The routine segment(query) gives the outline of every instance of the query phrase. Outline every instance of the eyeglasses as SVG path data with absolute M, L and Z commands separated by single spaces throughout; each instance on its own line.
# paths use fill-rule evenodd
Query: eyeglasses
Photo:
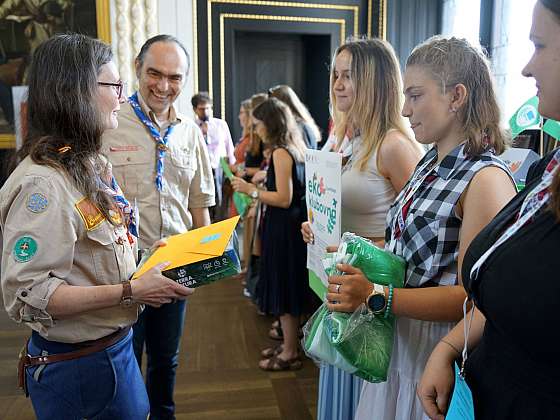
M 111 86 L 115 88 L 119 100 L 123 98 L 123 96 L 126 96 L 126 83 L 122 81 L 120 81 L 115 83 L 105 82 L 98 82 L 97 81 L 98 85 L 107 86 Z

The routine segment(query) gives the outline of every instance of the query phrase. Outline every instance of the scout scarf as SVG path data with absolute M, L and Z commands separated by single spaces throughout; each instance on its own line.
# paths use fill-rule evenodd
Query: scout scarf
M 470 275 L 472 282 L 476 281 L 480 268 L 492 253 L 518 231 L 521 227 L 530 222 L 539 210 L 549 201 L 550 195 L 549 187 L 552 183 L 553 178 L 560 162 L 560 149 L 558 149 L 544 171 L 541 182 L 536 187 L 531 190 L 525 198 L 518 213 L 516 220 L 480 258 L 476 261 L 471 270 Z
M 139 218 L 137 205 L 131 206 L 129 202 L 125 197 L 121 189 L 112 173 L 108 173 L 111 180 L 109 186 L 100 176 L 98 179 L 102 190 L 114 199 L 117 205 L 124 217 L 124 224 L 127 229 L 128 238 L 131 245 L 132 245 L 134 241 L 130 234 L 138 238 L 138 224 Z
M 142 110 L 138 101 L 138 93 L 136 92 L 128 98 L 128 100 L 138 118 L 145 126 L 156 143 L 157 151 L 156 174 L 155 184 L 158 191 L 162 191 L 162 185 L 164 169 L 164 158 L 167 150 L 167 146 L 170 134 L 173 131 L 174 125 L 170 124 L 163 137 L 155 127 L 150 119 L 145 114 Z

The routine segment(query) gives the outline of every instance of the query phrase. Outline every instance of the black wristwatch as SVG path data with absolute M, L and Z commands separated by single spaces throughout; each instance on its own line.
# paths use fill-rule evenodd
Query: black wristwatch
M 379 314 L 384 312 L 387 304 L 384 288 L 382 285 L 376 284 L 374 282 L 374 287 L 373 291 L 366 299 L 366 304 L 368 308 L 371 312 L 375 314 Z

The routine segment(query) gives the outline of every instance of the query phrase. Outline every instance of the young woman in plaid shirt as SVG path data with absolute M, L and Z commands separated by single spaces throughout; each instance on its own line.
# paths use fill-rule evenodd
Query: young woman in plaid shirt
M 408 264 L 405 288 L 395 290 L 390 300 L 388 288 L 384 288 L 386 301 L 392 303 L 389 309 L 397 318 L 394 347 L 387 382 L 378 384 L 364 384 L 356 419 L 419 419 L 424 416 L 422 407 L 416 396 L 416 386 L 431 350 L 462 316 L 462 305 L 465 295 L 459 275 L 464 252 L 473 238 L 515 194 L 515 185 L 506 165 L 495 156 L 504 150 L 505 138 L 499 127 L 500 115 L 487 62 L 483 54 L 463 39 L 434 37 L 415 48 L 408 59 L 404 79 L 405 102 L 402 114 L 408 117 L 417 140 L 424 144 L 433 143 L 433 147 L 424 157 L 390 209 L 387 218 L 385 248 L 404 257 Z M 374 287 L 359 270 L 347 265 L 340 265 L 345 275 L 330 277 L 328 298 L 330 310 L 352 312 L 372 294 Z

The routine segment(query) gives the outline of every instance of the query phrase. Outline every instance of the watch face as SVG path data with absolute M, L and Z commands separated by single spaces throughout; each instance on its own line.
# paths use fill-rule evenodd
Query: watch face
M 381 294 L 376 294 L 371 296 L 370 296 L 368 300 L 368 305 L 371 311 L 374 312 L 378 312 L 382 310 L 385 306 L 385 296 Z
M 130 307 L 132 305 L 133 301 L 132 302 L 132 297 L 127 297 L 122 299 L 121 303 L 123 307 Z

